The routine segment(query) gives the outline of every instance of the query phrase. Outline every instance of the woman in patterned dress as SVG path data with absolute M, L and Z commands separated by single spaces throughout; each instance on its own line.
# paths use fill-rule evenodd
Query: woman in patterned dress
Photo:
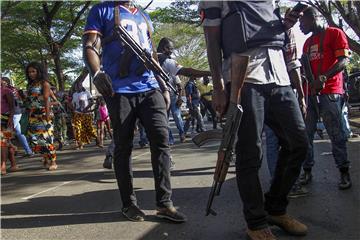
M 11 164 L 10 171 L 13 172 L 18 170 L 15 160 L 15 152 L 16 148 L 11 142 L 11 140 L 14 136 L 14 128 L 13 124 L 14 108 L 14 101 L 11 90 L 7 86 L 5 78 L 1 77 L 1 126 L 0 135 L 1 157 L 1 174 L 4 175 L 7 173 L 6 166 L 6 162 L 8 158 Z
M 28 95 L 27 102 L 28 104 L 27 109 L 29 112 L 29 123 L 27 133 L 29 138 L 29 142 L 34 152 L 42 154 L 44 167 L 48 167 L 48 170 L 52 171 L 57 169 L 55 148 L 53 142 L 54 135 L 53 134 L 53 125 L 52 121 L 53 115 L 50 104 L 50 85 L 48 81 L 47 74 L 44 69 L 43 65 L 37 62 L 31 62 L 26 68 L 26 75 L 28 82 Z

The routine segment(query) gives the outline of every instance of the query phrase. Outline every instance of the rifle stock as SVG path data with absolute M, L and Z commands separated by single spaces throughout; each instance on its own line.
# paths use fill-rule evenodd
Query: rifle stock
M 132 37 L 121 25 L 117 25 L 119 26 L 115 26 L 115 30 L 114 33 L 117 39 L 118 39 L 136 55 L 140 61 L 144 64 L 145 68 L 146 68 L 154 72 L 154 74 L 161 78 L 164 81 L 168 88 L 170 88 L 176 95 L 178 94 L 176 90 L 170 83 L 170 79 L 169 77 L 156 60 L 152 57 L 151 53 L 142 48 Z
M 215 170 L 213 183 L 209 197 L 206 209 L 206 217 L 210 214 L 215 216 L 216 212 L 211 208 L 215 195 L 220 195 L 221 187 L 226 178 L 229 166 L 233 156 L 233 147 L 237 134 L 240 124 L 243 111 L 240 102 L 240 96 L 242 87 L 246 76 L 246 72 L 249 60 L 249 57 L 238 54 L 231 54 L 231 84 L 230 101 L 227 112 L 226 117 L 226 121 L 225 125 L 223 129 L 223 135 L 220 146 L 218 152 L 218 156 Z

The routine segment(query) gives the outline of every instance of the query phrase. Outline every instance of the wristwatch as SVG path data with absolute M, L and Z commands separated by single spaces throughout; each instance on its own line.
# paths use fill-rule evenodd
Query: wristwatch
M 319 78 L 320 82 L 325 83 L 327 81 L 327 77 L 324 75 L 319 75 Z

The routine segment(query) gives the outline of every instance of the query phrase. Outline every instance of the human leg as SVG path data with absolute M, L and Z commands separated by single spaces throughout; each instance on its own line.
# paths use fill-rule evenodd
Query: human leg
M 15 114 L 13 117 L 13 123 L 15 131 L 15 133 L 25 151 L 26 154 L 33 154 L 31 149 L 28 143 L 26 138 L 21 132 L 21 128 L 20 121 L 22 114 Z
M 301 170 L 302 163 L 305 159 L 307 153 L 308 141 L 305 126 L 297 100 L 295 95 L 290 87 L 274 86 L 271 91 L 266 103 L 266 111 L 265 122 L 271 127 L 278 138 L 280 147 L 276 168 L 272 183 L 270 189 L 265 195 L 265 208 L 269 214 L 275 216 L 284 215 L 286 212 L 286 208 L 288 203 L 287 196 L 297 179 Z
M 269 171 L 271 178 L 273 178 L 276 168 L 278 158 L 279 146 L 278 139 L 277 137 L 271 128 L 266 125 L 264 125 L 264 131 L 266 138 L 266 155 L 267 163 Z
M 321 95 L 320 102 L 321 109 L 320 113 L 323 119 L 325 127 L 331 141 L 333 157 L 334 157 L 336 165 L 340 172 L 341 177 L 339 185 L 339 189 L 346 189 L 351 187 L 351 183 L 349 171 L 350 162 L 347 155 L 347 145 L 346 147 L 347 138 L 345 130 L 345 126 L 341 109 L 342 105 L 342 96 L 338 94 L 334 95 Z
M 243 211 L 245 219 L 250 230 L 259 230 L 267 227 L 266 212 L 264 211 L 263 194 L 259 177 L 258 172 L 261 166 L 262 156 L 261 136 L 263 128 L 264 116 L 264 104 L 265 100 L 262 93 L 262 86 L 245 83 L 242 90 L 241 99 L 242 106 L 244 111 L 238 133 L 238 140 L 236 144 L 236 177 L 240 196 L 243 202 Z
M 172 202 L 171 197 L 172 190 L 170 180 L 170 165 L 171 161 L 170 150 L 168 143 L 168 136 L 167 117 L 164 98 L 159 91 L 150 91 L 143 95 L 140 108 L 137 113 L 143 124 L 150 142 L 151 159 L 155 183 L 156 199 L 156 204 L 158 208 L 157 216 L 161 218 L 165 218 L 174 222 L 184 222 L 187 220 L 185 215 L 175 209 Z
M 170 109 L 175 123 L 177 128 L 178 129 L 180 138 L 184 135 L 184 124 L 182 120 L 180 108 L 179 108 L 176 103 L 177 97 L 176 95 L 171 97 L 171 105 Z
M 136 121 L 135 108 L 135 104 L 136 100 L 135 96 L 128 94 L 115 94 L 115 96 L 110 98 L 106 97 L 105 98 L 111 120 L 113 124 L 113 136 L 115 148 L 114 151 L 114 161 L 113 163 L 118 186 L 124 210 L 133 206 L 137 206 L 136 196 L 133 187 L 133 175 L 131 161 L 131 153 L 133 146 L 134 129 Z
M 168 207 L 172 207 L 171 195 L 170 170 L 170 149 L 168 143 L 168 136 L 167 117 L 164 99 L 159 91 L 146 92 L 142 98 L 141 107 L 138 111 L 138 115 L 144 127 L 150 143 L 151 159 L 153 169 L 155 184 L 157 206 L 161 208 Z

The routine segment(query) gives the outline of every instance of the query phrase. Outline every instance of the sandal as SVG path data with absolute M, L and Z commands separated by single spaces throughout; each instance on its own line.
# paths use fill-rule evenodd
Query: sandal
M 13 172 L 15 172 L 19 170 L 19 168 L 16 164 L 15 166 L 10 167 L 10 171 Z

